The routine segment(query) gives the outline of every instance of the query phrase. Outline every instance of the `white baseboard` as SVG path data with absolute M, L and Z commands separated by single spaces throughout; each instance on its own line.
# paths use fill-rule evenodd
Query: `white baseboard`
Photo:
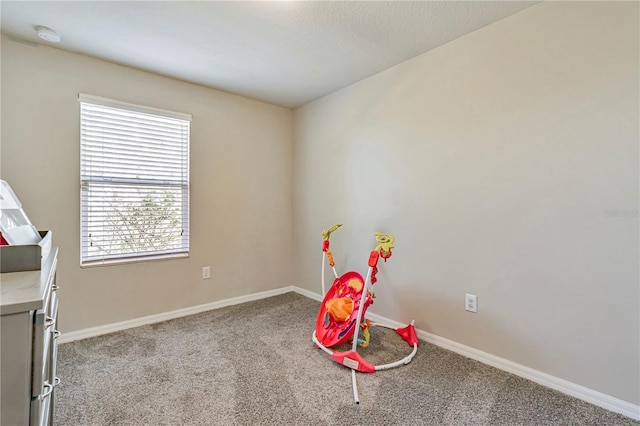
M 293 286 L 292 287 L 292 291 L 296 291 L 295 292 L 304 296 L 310 298 L 319 302 L 322 301 L 323 297 L 318 293 L 312 292 L 308 290 L 299 287 Z
M 418 337 L 427 342 L 518 376 L 524 378 L 601 407 L 610 411 L 616 412 L 636 420 L 640 420 L 640 406 L 530 368 L 422 330 L 416 329 Z M 256 300 L 279 295 L 292 291 L 317 301 L 323 300 L 320 294 L 295 286 L 290 286 L 273 290 L 232 298 L 210 303 L 121 322 L 62 334 L 59 339 L 59 343 L 64 343 L 110 333 L 153 323 L 159 322 Z M 366 316 L 374 321 L 398 328 L 406 325 L 370 312 Z
M 533 369 L 462 344 L 416 328 L 417 337 L 427 342 L 510 373 L 598 406 L 613 412 L 619 413 L 636 420 L 640 420 L 640 406 L 582 386 L 554 376 Z M 367 319 L 397 328 L 406 326 L 407 324 L 391 320 L 371 312 L 367 312 Z M 322 300 L 321 295 L 298 287 L 293 287 L 295 292 L 318 301 Z
M 59 344 L 111 333 L 149 324 L 160 322 L 182 317 L 229 306 L 257 300 L 279 295 L 296 290 L 295 286 L 281 288 L 223 300 L 173 311 L 161 313 L 116 323 L 70 332 L 62 333 L 58 339 Z

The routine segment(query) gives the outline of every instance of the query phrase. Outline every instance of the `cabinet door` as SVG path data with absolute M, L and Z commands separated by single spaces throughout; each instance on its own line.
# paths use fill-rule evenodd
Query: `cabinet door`
M 26 425 L 29 421 L 29 417 L 32 383 L 31 377 L 32 349 L 33 312 L 23 312 L 15 314 L 0 316 L 0 328 L 2 337 L 0 363 L 1 380 L 0 393 L 0 425 Z

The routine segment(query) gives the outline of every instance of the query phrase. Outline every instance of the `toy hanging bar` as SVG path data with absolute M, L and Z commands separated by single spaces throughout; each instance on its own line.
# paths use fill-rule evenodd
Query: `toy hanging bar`
M 333 360 L 351 369 L 354 400 L 359 403 L 355 371 L 370 373 L 408 364 L 417 353 L 418 341 L 413 322 L 405 327 L 398 328 L 378 323 L 372 323 L 365 318 L 366 309 L 373 301 L 372 286 L 377 282 L 378 262 L 381 257 L 385 262 L 391 257 L 395 239 L 389 234 L 375 233 L 376 240 L 380 243 L 370 254 L 368 262 L 369 266 L 365 280 L 358 272 L 350 271 L 338 277 L 332 254 L 329 250 L 329 235 L 343 225 L 337 224 L 323 232 L 323 253 L 321 274 L 323 298 L 316 320 L 316 326 L 311 339 L 318 347 L 329 354 Z M 409 355 L 398 361 L 380 365 L 374 365 L 366 361 L 357 351 L 358 346 L 366 347 L 369 343 L 369 332 L 368 328 L 373 325 L 394 329 L 413 349 Z M 325 255 L 335 275 L 335 280 L 326 293 L 324 280 Z M 334 351 L 329 348 L 339 345 L 351 341 L 351 349 L 343 352 Z M 362 329 L 363 339 L 358 338 Z

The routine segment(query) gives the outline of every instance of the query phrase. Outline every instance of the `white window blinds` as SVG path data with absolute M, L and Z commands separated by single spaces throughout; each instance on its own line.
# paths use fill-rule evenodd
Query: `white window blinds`
M 176 113 L 138 106 L 81 94 L 79 98 L 81 113 L 81 266 L 152 258 L 183 257 L 189 253 L 189 161 L 190 115 Z

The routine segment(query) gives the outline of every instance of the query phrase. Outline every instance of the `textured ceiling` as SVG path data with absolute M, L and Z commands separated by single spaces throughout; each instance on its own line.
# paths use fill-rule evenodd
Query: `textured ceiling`
M 43 25 L 54 29 L 62 35 L 62 42 L 52 46 L 291 108 L 299 106 L 358 81 L 530 6 L 537 2 L 483 1 L 458 2 L 454 1 L 374 1 L 260 1 L 256 2 L 234 1 L 122 1 L 40 2 L 3 0 L 0 4 L 2 33 L 25 40 L 48 44 L 37 37 L 34 26 Z

